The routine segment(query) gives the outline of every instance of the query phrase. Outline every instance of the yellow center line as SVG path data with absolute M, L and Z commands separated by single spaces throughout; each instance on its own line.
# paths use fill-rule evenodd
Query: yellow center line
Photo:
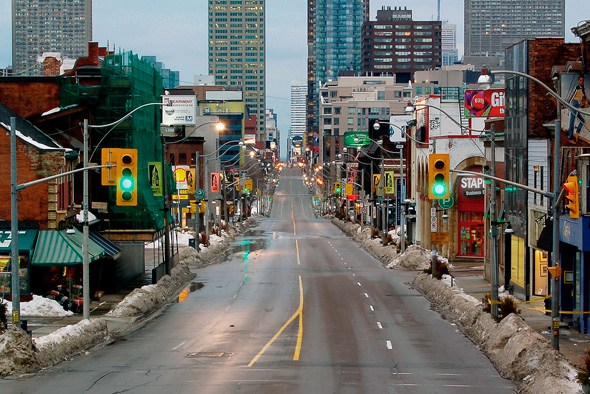
M 300 355 L 302 343 L 303 329 L 303 289 L 301 276 L 299 275 L 300 304 L 298 308 L 295 312 L 283 325 L 250 362 L 247 367 L 252 367 L 258 360 L 290 324 L 299 316 L 299 330 L 293 360 L 298 362 Z

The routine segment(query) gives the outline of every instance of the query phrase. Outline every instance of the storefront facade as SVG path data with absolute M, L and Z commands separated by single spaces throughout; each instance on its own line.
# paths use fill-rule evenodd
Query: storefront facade
M 457 257 L 468 258 L 483 258 L 484 256 L 486 238 L 485 233 L 484 213 L 485 205 L 485 184 L 483 178 L 475 175 L 457 177 L 457 186 L 456 190 L 457 204 Z M 466 169 L 468 171 L 477 172 L 481 172 L 482 166 L 474 166 Z

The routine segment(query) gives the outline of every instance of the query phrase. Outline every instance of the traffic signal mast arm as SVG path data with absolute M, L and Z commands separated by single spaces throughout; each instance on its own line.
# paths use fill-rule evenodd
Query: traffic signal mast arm
M 102 168 L 112 168 L 116 167 L 116 164 L 112 164 L 100 165 L 94 165 L 86 167 L 77 168 L 77 169 L 58 174 L 43 178 L 28 182 L 23 183 L 16 186 L 16 191 L 19 191 L 28 187 L 47 182 L 56 179 L 70 175 L 76 173 L 81 172 L 87 169 L 89 170 L 93 169 Z
M 480 176 L 487 179 L 492 179 L 496 181 L 520 188 L 534 193 L 539 194 L 551 199 L 555 199 L 555 193 L 542 190 L 531 187 L 514 182 L 501 178 L 495 177 L 490 175 L 477 172 L 462 170 L 451 170 L 449 171 L 455 173 L 458 175 L 471 175 Z M 563 188 L 560 193 L 557 197 L 557 202 L 562 197 L 563 193 Z M 574 174 L 575 170 L 571 173 Z

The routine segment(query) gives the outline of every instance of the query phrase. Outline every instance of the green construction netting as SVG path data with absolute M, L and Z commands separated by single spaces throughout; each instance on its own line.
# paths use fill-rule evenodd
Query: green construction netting
M 162 142 L 160 134 L 161 110 L 159 106 L 154 105 L 142 108 L 113 128 L 90 128 L 91 149 L 94 150 L 100 141 L 97 152 L 92 160 L 100 163 L 100 149 L 108 147 L 117 148 L 138 148 L 138 207 L 117 207 L 116 203 L 115 186 L 102 186 L 99 192 L 102 199 L 108 194 L 108 206 L 110 225 L 111 229 L 153 229 L 157 231 L 164 229 L 164 197 L 155 196 L 149 181 L 148 171 L 149 163 L 163 163 Z M 86 86 L 91 84 L 79 78 L 62 78 L 61 107 L 75 104 L 88 106 L 93 112 L 92 124 L 101 125 L 115 122 L 143 104 L 161 102 L 162 78 L 152 62 L 143 60 L 131 52 L 127 51 L 109 55 L 105 58 L 99 73 L 90 69 L 90 81 L 100 81 L 98 86 Z M 174 190 L 174 184 L 170 167 L 165 165 L 168 190 Z

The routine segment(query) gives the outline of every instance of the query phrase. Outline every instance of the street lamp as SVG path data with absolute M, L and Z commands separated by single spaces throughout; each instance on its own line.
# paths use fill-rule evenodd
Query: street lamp
M 137 111 L 148 106 L 165 106 L 165 110 L 166 114 L 171 115 L 175 112 L 172 104 L 159 103 L 147 103 L 140 106 L 131 111 L 118 120 L 105 125 L 90 125 L 87 119 L 84 119 L 83 128 L 84 135 L 83 196 L 83 243 L 82 247 L 83 257 L 83 315 L 84 319 L 90 319 L 90 312 L 89 308 L 90 300 L 89 261 L 88 245 L 89 241 L 88 210 L 88 191 L 89 187 L 88 182 L 88 142 L 89 128 L 100 128 L 115 127 Z M 170 265 L 168 251 L 169 247 L 168 220 L 168 214 L 166 210 L 164 219 L 166 232 L 165 245 L 166 252 L 165 262 L 168 275 L 170 272 Z M 165 206 L 167 206 L 167 195 L 165 192 Z M 164 185 L 166 185 L 165 174 L 164 170 Z

